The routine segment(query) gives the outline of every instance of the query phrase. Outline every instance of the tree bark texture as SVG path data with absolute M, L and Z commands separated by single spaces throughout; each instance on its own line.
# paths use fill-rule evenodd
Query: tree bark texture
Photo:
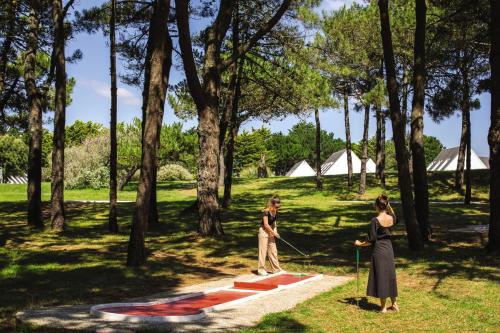
M 109 35 L 110 39 L 110 68 L 111 90 L 110 126 L 110 157 L 109 168 L 110 182 L 109 195 L 110 199 L 108 228 L 110 232 L 116 233 L 118 231 L 117 216 L 117 88 L 116 55 L 116 39 L 115 35 L 116 31 L 116 0 L 111 0 L 110 21 L 110 31 Z
M 405 138 L 400 107 L 399 102 L 398 85 L 396 77 L 395 64 L 389 15 L 388 4 L 388 0 L 379 0 L 378 2 L 380 13 L 381 33 L 385 66 L 386 70 L 386 83 L 389 96 L 390 112 L 398 169 L 398 178 L 404 218 L 410 250 L 419 250 L 423 248 L 423 245 L 416 217 L 410 176 L 408 159 L 405 144 Z
M 352 188 L 353 184 L 353 177 L 352 154 L 352 148 L 351 143 L 350 124 L 349 114 L 348 95 L 347 88 L 343 93 L 344 103 L 344 118 L 346 138 L 346 149 L 348 169 L 348 186 L 349 192 Z
M 425 96 L 426 79 L 425 58 L 425 36 L 426 14 L 426 5 L 425 0 L 416 0 L 416 5 L 415 9 L 416 15 L 416 25 L 414 51 L 414 60 L 413 95 L 411 119 L 411 133 L 410 144 L 412 156 L 413 170 L 413 182 L 415 198 L 415 209 L 423 241 L 428 241 L 431 236 L 431 228 L 429 220 L 429 200 L 428 185 L 425 156 L 423 131 L 424 125 L 423 121 Z
M 141 172 L 138 185 L 136 202 L 128 248 L 127 266 L 140 266 L 146 260 L 145 245 L 145 233 L 148 223 L 151 195 L 157 160 L 157 153 L 159 134 L 162 120 L 171 64 L 172 44 L 167 27 L 170 8 L 170 1 L 155 1 L 149 28 L 148 47 L 150 51 L 150 58 L 146 59 L 149 70 L 149 80 L 144 83 L 147 87 L 147 94 L 143 98 L 144 124 L 141 164 Z
M 490 27 L 491 44 L 490 55 L 491 77 L 492 86 L 491 87 L 491 115 L 490 117 L 491 123 L 488 136 L 488 140 L 490 152 L 490 198 L 489 202 L 490 208 L 488 241 L 487 248 L 488 251 L 500 251 L 500 0 L 490 0 L 490 14 L 491 12 Z
M 64 21 L 64 17 L 62 0 L 53 0 L 54 45 L 55 65 L 55 102 L 54 125 L 52 163 L 51 186 L 51 224 L 53 229 L 59 231 L 64 230 L 65 226 L 64 195 L 64 156 L 65 132 L 66 85 L 65 40 Z
M 364 120 L 363 128 L 362 149 L 360 175 L 359 194 L 362 195 L 366 192 L 366 166 L 368 158 L 368 131 L 369 127 L 370 105 L 368 104 L 365 105 Z
M 321 128 L 319 114 L 319 110 L 315 108 L 316 135 L 316 157 L 315 161 L 316 175 L 316 187 L 319 191 L 323 189 L 323 183 L 321 175 Z
M 36 81 L 36 57 L 38 49 L 38 36 L 39 32 L 38 11 L 36 4 L 31 4 L 28 20 L 28 33 L 27 46 L 24 70 L 24 75 L 25 87 L 28 100 L 29 115 L 28 132 L 28 143 L 29 147 L 28 160 L 28 185 L 27 189 L 28 203 L 28 226 L 39 228 L 43 228 L 41 195 L 42 161 L 42 136 L 43 132 L 42 123 L 42 109 L 39 91 Z

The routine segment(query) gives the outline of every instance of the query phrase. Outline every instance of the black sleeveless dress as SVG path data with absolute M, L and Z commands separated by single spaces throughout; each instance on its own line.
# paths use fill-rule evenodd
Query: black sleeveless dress
M 379 298 L 398 297 L 396 274 L 395 270 L 394 255 L 391 239 L 391 228 L 383 227 L 379 222 L 377 218 L 372 218 L 368 241 L 372 243 L 372 255 L 366 295 Z M 395 224 L 396 220 L 395 216 L 392 216 Z

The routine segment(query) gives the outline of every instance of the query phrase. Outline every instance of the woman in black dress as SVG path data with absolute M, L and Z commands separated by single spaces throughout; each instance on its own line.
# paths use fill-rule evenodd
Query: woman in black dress
M 381 313 L 387 312 L 386 302 L 386 298 L 391 297 L 392 306 L 388 309 L 399 311 L 397 303 L 397 298 L 398 294 L 393 249 L 391 241 L 391 228 L 396 224 L 396 218 L 386 195 L 382 194 L 375 200 L 375 206 L 378 216 L 372 219 L 369 234 L 367 241 L 363 242 L 356 240 L 355 246 L 372 246 L 372 253 L 370 269 L 368 281 L 367 294 L 369 296 L 380 298 L 381 306 Z

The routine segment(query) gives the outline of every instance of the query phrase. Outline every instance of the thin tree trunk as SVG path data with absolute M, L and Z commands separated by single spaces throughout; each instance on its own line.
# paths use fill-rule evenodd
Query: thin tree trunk
M 145 232 L 148 224 L 150 203 L 153 179 L 157 161 L 157 152 L 159 133 L 161 126 L 162 119 L 171 63 L 172 44 L 167 27 L 170 8 L 170 1 L 157 1 L 154 5 L 149 28 L 148 49 L 151 50 L 150 55 L 146 62 L 149 67 L 149 80 L 144 84 L 148 86 L 143 103 L 147 103 L 143 107 L 145 116 L 143 120 L 144 124 L 141 164 L 141 173 L 138 185 L 136 202 L 128 249 L 127 266 L 140 266 L 146 260 L 145 247 Z
M 243 61 L 238 61 L 237 78 L 234 90 L 233 100 L 231 104 L 232 109 L 229 124 L 229 128 L 225 156 L 225 165 L 224 184 L 223 207 L 226 208 L 230 206 L 232 197 L 231 196 L 233 172 L 234 158 L 234 152 L 236 140 L 240 125 L 238 118 L 238 109 L 241 92 L 241 80 L 243 65 Z
M 376 170 L 375 175 L 377 179 L 380 179 L 381 159 L 381 130 L 382 122 L 381 107 L 377 104 L 375 105 L 376 111 L 376 134 L 375 139 L 376 143 L 375 150 L 375 157 Z
M 380 182 L 380 186 L 385 189 L 385 116 L 383 113 L 380 105 L 376 105 L 377 134 L 376 135 L 376 175 Z
M 457 168 L 455 174 L 455 188 L 458 193 L 463 194 L 463 186 L 464 184 L 466 156 L 467 143 L 468 119 L 470 111 L 470 98 L 469 77 L 467 69 L 465 64 L 462 64 L 461 74 L 462 76 L 462 99 L 461 103 L 462 113 L 462 126 L 460 142 L 458 159 Z
M 347 156 L 348 174 L 348 190 L 351 191 L 353 184 L 353 177 L 352 154 L 352 148 L 351 143 L 350 124 L 349 115 L 348 94 L 346 88 L 343 95 L 344 99 L 344 118 L 346 138 L 346 152 Z
M 463 106 L 462 113 L 462 122 L 461 135 L 458 155 L 457 168 L 455 172 L 455 189 L 458 193 L 463 194 L 464 174 L 465 163 L 466 151 L 466 135 L 467 129 L 465 111 Z
M 116 41 L 115 37 L 116 27 L 116 0 L 111 0 L 110 31 L 110 67 L 111 89 L 110 129 L 110 161 L 109 166 L 110 184 L 109 195 L 110 199 L 109 210 L 109 218 L 108 227 L 109 231 L 114 233 L 118 232 L 117 215 L 117 95 L 116 50 Z
M 368 158 L 368 135 L 369 123 L 370 105 L 366 103 L 365 107 L 364 120 L 364 126 L 362 142 L 362 151 L 361 162 L 360 175 L 359 194 L 362 195 L 365 193 L 366 187 L 366 165 Z
M 431 228 L 429 220 L 429 202 L 428 185 L 424 145 L 423 129 L 424 125 L 423 122 L 425 95 L 426 78 L 425 69 L 425 36 L 426 14 L 426 5 L 425 0 L 416 0 L 416 5 L 415 9 L 416 15 L 416 24 L 414 54 L 414 62 L 413 95 L 411 121 L 411 148 L 413 168 L 413 181 L 415 197 L 415 209 L 422 239 L 427 242 L 431 236 Z
M 16 13 L 18 3 L 17 0 L 13 0 L 11 1 L 7 1 L 7 5 L 6 12 L 8 16 L 7 31 L 2 44 L 0 51 L 0 101 L 7 101 L 2 97 L 4 96 L 5 84 L 9 54 L 12 49 L 12 44 L 14 40 L 15 29 Z M 5 114 L 4 113 L 5 103 L 0 103 L 0 113 L 4 118 Z
M 323 182 L 321 176 L 321 130 L 319 114 L 319 110 L 315 108 L 316 135 L 316 166 L 316 187 L 319 191 L 323 189 Z
M 54 38 L 55 60 L 55 103 L 54 126 L 53 142 L 51 186 L 51 223 L 54 230 L 60 231 L 64 230 L 65 226 L 64 195 L 64 156 L 65 132 L 66 85 L 65 46 L 64 16 L 62 0 L 53 0 L 53 20 L 55 37 Z
M 406 128 L 408 121 L 408 84 L 409 86 L 408 77 L 408 71 L 406 67 L 404 65 L 403 69 L 402 84 L 402 103 L 401 101 L 402 105 L 401 107 L 403 130 L 406 137 Z
M 486 248 L 489 252 L 496 251 L 500 251 L 500 1 L 496 0 L 490 0 L 490 12 L 491 16 L 490 23 L 490 33 L 491 41 L 490 56 L 491 78 L 492 85 L 491 90 L 491 115 L 490 117 L 491 123 L 488 136 L 488 140 L 490 151 L 490 192 L 489 199 L 490 207 L 489 226 L 488 243 Z
M 226 208 L 230 206 L 232 198 L 231 196 L 233 173 L 234 157 L 234 153 L 235 143 L 238 133 L 240 124 L 236 120 L 231 122 L 230 127 L 227 146 L 226 151 L 225 160 L 226 169 L 225 167 L 224 188 L 223 207 Z
M 467 128 L 466 133 L 466 159 L 465 182 L 465 188 L 464 205 L 470 205 L 471 199 L 471 130 L 470 115 L 470 111 L 465 114 L 466 118 L 466 124 Z
M 39 91 L 36 82 L 36 58 L 38 46 L 38 35 L 39 31 L 38 12 L 37 4 L 32 4 L 28 19 L 28 35 L 26 57 L 24 69 L 24 77 L 26 93 L 28 98 L 29 112 L 28 137 L 29 144 L 28 167 L 28 187 L 27 191 L 28 199 L 28 226 L 39 228 L 43 228 L 41 196 L 41 190 L 42 148 L 42 109 Z
M 403 208 L 403 212 L 409 246 L 413 250 L 419 250 L 423 248 L 423 245 L 416 218 L 413 199 L 407 154 L 405 144 L 405 139 L 399 102 L 398 85 L 396 77 L 395 64 L 389 15 L 388 4 L 388 0 L 379 0 L 378 3 L 380 11 L 381 33 L 386 73 L 386 78 L 387 90 L 389 95 L 390 111 L 396 154 L 398 169 L 398 175 L 400 194 Z
M 226 136 L 231 119 L 233 110 L 233 104 L 235 100 L 236 88 L 238 77 L 238 62 L 236 61 L 229 67 L 230 75 L 228 89 L 229 93 L 226 100 L 226 106 L 220 121 L 219 148 L 220 151 L 219 156 L 219 186 L 223 186 L 225 182 L 226 167 L 225 165 L 226 145 Z M 236 0 L 233 14 L 232 27 L 232 56 L 236 57 L 238 46 L 239 48 L 239 12 L 238 3 Z
M 124 188 L 129 182 L 133 176 L 137 171 L 140 167 L 139 165 L 133 165 L 126 173 L 121 179 L 117 190 L 122 191 Z
M 386 159 L 386 148 L 385 150 L 386 144 L 386 117 L 384 113 L 382 113 L 382 117 L 381 138 L 381 160 L 380 177 L 380 181 L 381 187 L 385 189 L 386 185 L 385 171 Z
M 377 132 L 376 145 L 377 143 L 376 154 L 376 174 L 380 181 L 380 185 L 384 190 L 385 188 L 385 133 L 386 119 L 385 115 L 382 110 L 382 101 L 379 101 L 376 106 Z M 380 68 L 378 73 L 378 77 L 382 80 L 384 79 L 384 58 L 381 59 Z

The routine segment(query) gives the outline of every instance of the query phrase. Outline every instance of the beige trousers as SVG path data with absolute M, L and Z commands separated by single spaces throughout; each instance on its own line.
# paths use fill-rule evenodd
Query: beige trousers
M 265 273 L 266 271 L 265 267 L 266 261 L 266 256 L 269 260 L 270 264 L 272 273 L 280 272 L 281 268 L 279 264 L 276 243 L 276 239 L 273 237 L 269 237 L 268 233 L 261 227 L 259 228 L 258 239 L 259 254 L 258 267 L 258 273 Z

